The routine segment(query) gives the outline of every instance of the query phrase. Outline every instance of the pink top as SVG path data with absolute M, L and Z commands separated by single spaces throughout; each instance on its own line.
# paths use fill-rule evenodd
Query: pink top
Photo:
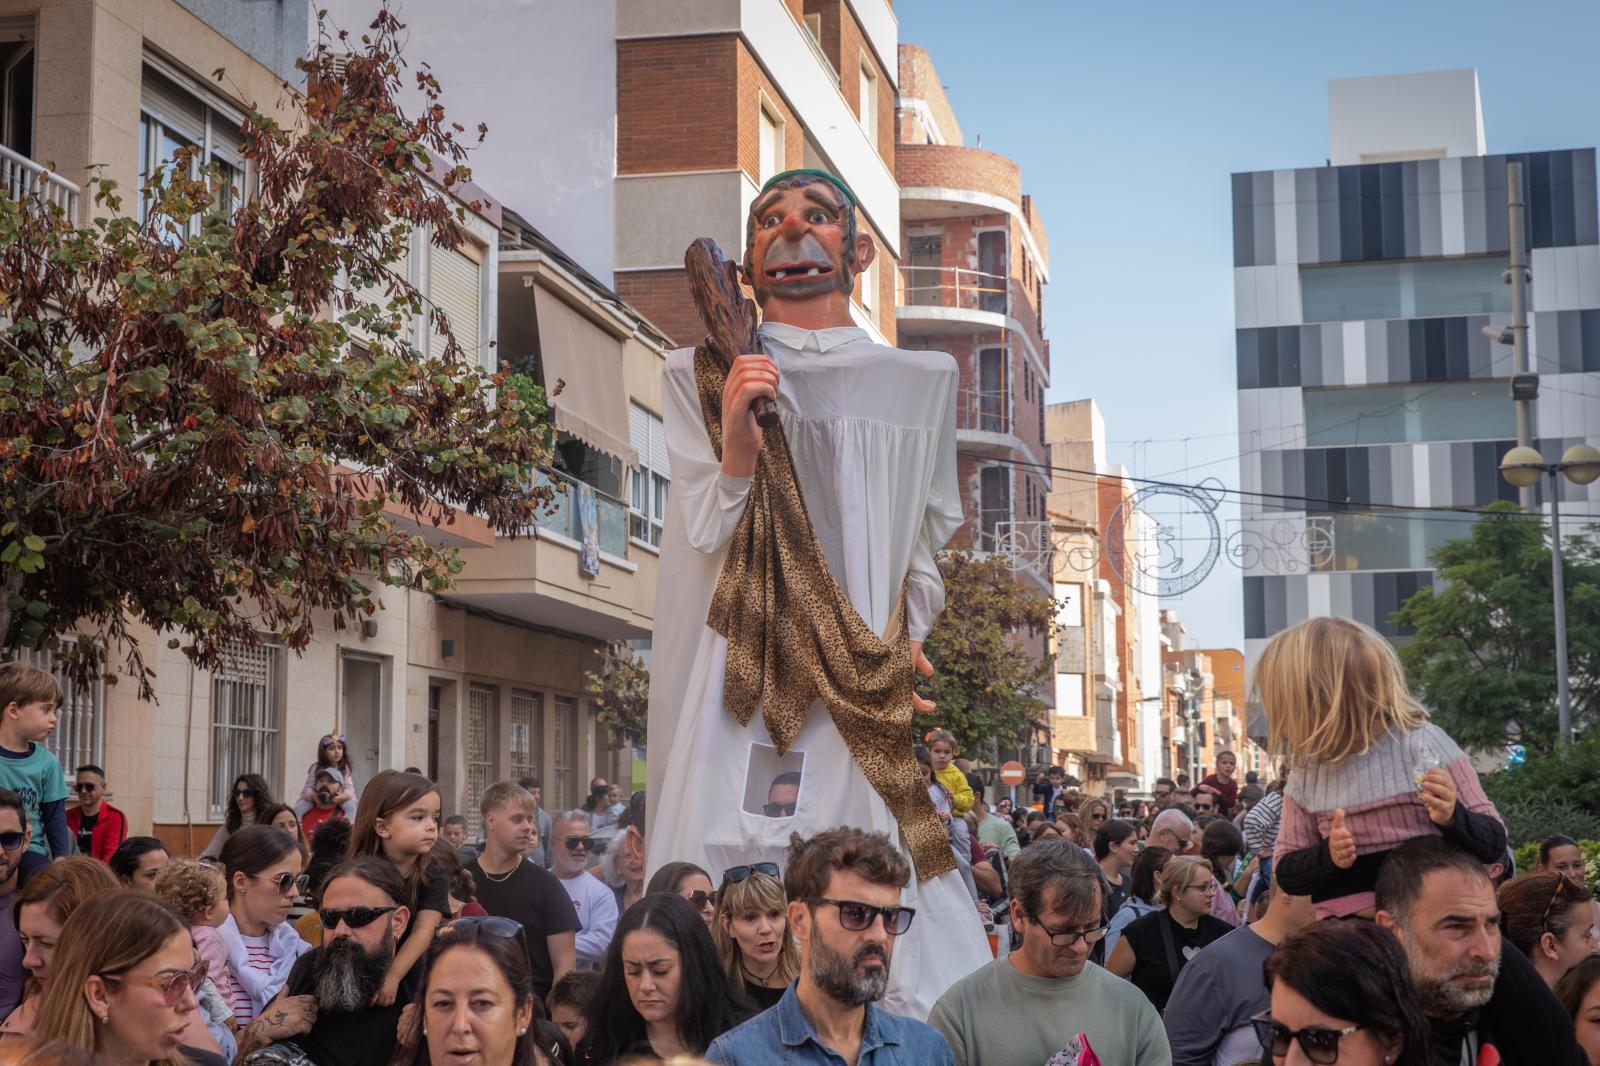
M 191 929 L 191 936 L 198 953 L 207 966 L 207 975 L 213 983 L 222 999 L 231 1006 L 235 997 L 235 984 L 228 966 L 227 951 L 216 928 L 208 925 L 193 925 Z

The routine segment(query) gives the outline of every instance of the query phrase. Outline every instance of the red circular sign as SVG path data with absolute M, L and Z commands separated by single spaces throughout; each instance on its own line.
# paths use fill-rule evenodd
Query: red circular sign
M 1025 768 L 1021 763 L 1014 761 L 1008 761 L 1001 766 L 999 776 L 1002 783 L 1008 786 L 1015 786 L 1020 784 L 1025 780 L 1026 774 Z

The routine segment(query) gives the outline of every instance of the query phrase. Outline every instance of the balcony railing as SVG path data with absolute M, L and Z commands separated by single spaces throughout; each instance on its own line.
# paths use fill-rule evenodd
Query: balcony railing
M 1013 433 L 1013 422 L 1007 390 L 1003 388 L 987 389 L 959 389 L 956 424 L 958 429 L 1007 434 Z
M 0 188 L 7 197 L 17 200 L 32 198 L 60 205 L 70 223 L 76 224 L 80 190 L 78 186 L 60 177 L 34 161 L 0 144 Z
M 912 307 L 923 306 L 1009 314 L 1011 305 L 1011 282 L 1006 276 L 957 267 L 901 266 L 899 273 L 900 282 L 899 305 Z
M 583 535 L 579 520 L 579 494 L 582 483 L 558 471 L 539 470 L 534 481 L 539 486 L 551 486 L 556 492 L 550 508 L 540 511 L 536 520 L 536 526 L 581 543 Z M 626 559 L 628 552 L 629 513 L 627 505 L 594 488 L 600 552 L 615 558 Z

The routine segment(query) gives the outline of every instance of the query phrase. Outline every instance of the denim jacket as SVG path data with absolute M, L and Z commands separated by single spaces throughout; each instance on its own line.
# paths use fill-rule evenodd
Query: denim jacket
M 844 1060 L 821 1043 L 798 1003 L 795 986 L 792 982 L 777 1005 L 715 1039 L 706 1053 L 706 1062 L 731 1066 L 765 1066 L 772 1063 L 787 1066 L 835 1066 Z M 865 1019 L 857 1066 L 954 1066 L 953 1054 L 943 1036 L 923 1022 L 885 1012 L 868 1003 L 865 1008 Z

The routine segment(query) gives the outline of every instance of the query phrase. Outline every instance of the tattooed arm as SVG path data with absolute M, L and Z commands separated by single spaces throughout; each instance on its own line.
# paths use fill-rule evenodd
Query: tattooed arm
M 241 1066 L 252 1053 L 271 1044 L 310 1032 L 317 1018 L 317 1005 L 314 997 L 309 995 L 292 996 L 280 993 L 238 1036 L 238 1053 L 234 1061 L 235 1066 Z

